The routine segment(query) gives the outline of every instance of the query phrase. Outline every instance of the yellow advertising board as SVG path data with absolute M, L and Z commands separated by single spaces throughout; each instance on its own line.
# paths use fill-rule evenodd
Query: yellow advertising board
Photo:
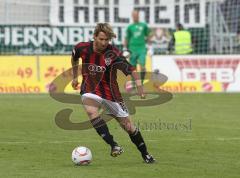
M 50 90 L 56 92 L 63 92 L 63 90 L 66 92 L 80 92 L 78 91 L 74 91 L 70 85 L 72 77 L 71 66 L 71 56 L 0 56 L 0 93 L 46 93 Z M 57 78 L 58 83 L 51 83 Z M 79 81 L 81 81 L 81 77 L 79 77 Z
M 30 81 L 24 81 L 8 82 L 4 82 L 0 81 L 0 93 L 42 93 L 46 92 L 45 88 L 39 83 L 41 82 L 34 81 L 36 82 Z M 12 81 L 14 81 L 13 79 Z
M 71 86 L 72 75 L 71 66 L 71 61 L 70 56 L 0 56 L 0 93 L 46 93 L 50 91 L 59 92 L 73 92 L 77 93 L 80 91 L 74 91 Z M 212 82 L 202 82 L 198 81 L 194 82 L 176 82 L 168 81 L 163 85 L 158 88 L 164 90 L 171 92 L 223 92 L 222 83 L 214 81 Z M 78 80 L 80 81 L 82 80 L 81 75 Z M 148 68 L 150 63 L 148 61 Z
M 36 81 L 37 77 L 37 72 L 36 57 L 32 56 L 0 56 L 0 81 L 3 82 L 7 82 L 12 83 L 26 81 Z
M 163 85 L 159 87 L 160 89 L 175 93 L 184 93 L 191 92 L 189 93 L 200 92 L 222 92 L 222 84 L 219 82 L 202 82 L 199 81 L 195 82 L 167 82 Z
M 43 88 L 39 85 L 38 78 L 39 73 L 38 75 L 36 56 L 0 56 L 0 93 L 39 93 L 44 92 Z
M 63 86 L 65 92 L 74 92 L 70 84 L 71 84 L 72 77 L 71 64 L 71 57 L 69 56 L 43 56 L 39 57 L 39 65 L 40 79 L 40 83 L 45 89 L 47 93 L 50 90 L 56 92 L 63 92 L 62 89 Z M 58 78 L 57 83 L 56 82 L 52 82 L 57 78 Z M 78 80 L 81 81 L 81 79 Z

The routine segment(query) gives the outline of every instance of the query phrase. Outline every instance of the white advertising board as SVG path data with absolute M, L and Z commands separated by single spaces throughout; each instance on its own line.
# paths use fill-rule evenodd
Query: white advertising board
M 152 70 L 159 70 L 159 72 L 167 76 L 168 80 L 166 84 L 162 86 L 164 90 L 165 89 L 174 92 L 240 92 L 240 55 L 192 55 L 188 56 L 152 56 Z
M 51 5 L 50 12 L 49 16 L 51 25 L 56 26 L 78 26 L 85 27 L 94 26 L 100 22 L 106 22 L 110 23 L 114 27 L 126 27 L 131 21 L 131 13 L 133 9 L 139 10 L 140 16 L 140 20 L 146 22 L 151 27 L 174 28 L 176 23 L 180 23 L 188 28 L 193 27 L 197 28 L 205 27 L 206 21 L 206 0 L 160 0 L 162 1 L 156 0 L 63 0 L 51 0 Z

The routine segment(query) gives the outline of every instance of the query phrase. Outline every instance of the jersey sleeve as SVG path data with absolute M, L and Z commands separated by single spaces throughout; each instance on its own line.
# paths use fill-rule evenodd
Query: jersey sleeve
M 132 66 L 125 58 L 126 57 L 121 56 L 120 55 L 116 61 L 115 59 L 113 66 L 114 68 L 119 70 L 123 72 L 126 76 L 129 75 L 133 74 L 132 73 L 135 69 L 136 68 Z
M 78 44 L 73 48 L 72 52 L 72 56 L 73 60 L 78 60 L 80 57 L 81 51 L 81 47 L 78 46 L 82 45 L 80 43 Z

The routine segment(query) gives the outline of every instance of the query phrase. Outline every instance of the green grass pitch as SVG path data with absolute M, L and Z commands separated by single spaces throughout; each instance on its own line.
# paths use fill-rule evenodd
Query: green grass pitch
M 54 119 L 55 115 L 60 109 L 69 108 L 73 108 L 72 121 L 77 122 L 87 120 L 87 117 L 83 110 L 82 106 L 60 103 L 43 94 L 44 95 L 0 95 L 0 177 L 4 178 L 13 177 L 30 177 L 73 178 L 77 177 L 86 178 L 96 178 L 100 177 L 107 178 L 187 178 L 191 177 L 196 178 L 202 178 L 206 177 L 211 178 L 230 178 L 239 177 L 240 173 L 240 94 L 174 94 L 172 100 L 164 104 L 158 106 L 142 107 L 137 108 L 137 113 L 132 117 L 135 123 L 139 125 L 149 149 L 150 153 L 154 155 L 157 160 L 157 164 L 149 165 L 143 163 L 139 153 L 131 142 L 127 134 L 118 126 L 117 122 L 113 120 L 109 122 L 109 127 L 116 140 L 124 147 L 125 151 L 120 157 L 114 158 L 110 157 L 110 149 L 92 129 L 82 131 L 80 130 L 63 130 L 56 126 Z M 83 145 L 89 147 L 93 154 L 93 162 L 88 166 L 74 166 L 71 161 L 71 152 L 77 145 Z

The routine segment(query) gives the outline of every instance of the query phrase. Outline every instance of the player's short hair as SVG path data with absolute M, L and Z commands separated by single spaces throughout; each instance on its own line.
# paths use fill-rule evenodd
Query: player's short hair
M 112 27 L 107 23 L 98 23 L 96 27 L 95 28 L 94 32 L 94 36 L 99 36 L 97 35 L 101 32 L 105 33 L 107 37 L 111 40 L 112 38 L 116 38 L 116 35 L 113 31 Z

